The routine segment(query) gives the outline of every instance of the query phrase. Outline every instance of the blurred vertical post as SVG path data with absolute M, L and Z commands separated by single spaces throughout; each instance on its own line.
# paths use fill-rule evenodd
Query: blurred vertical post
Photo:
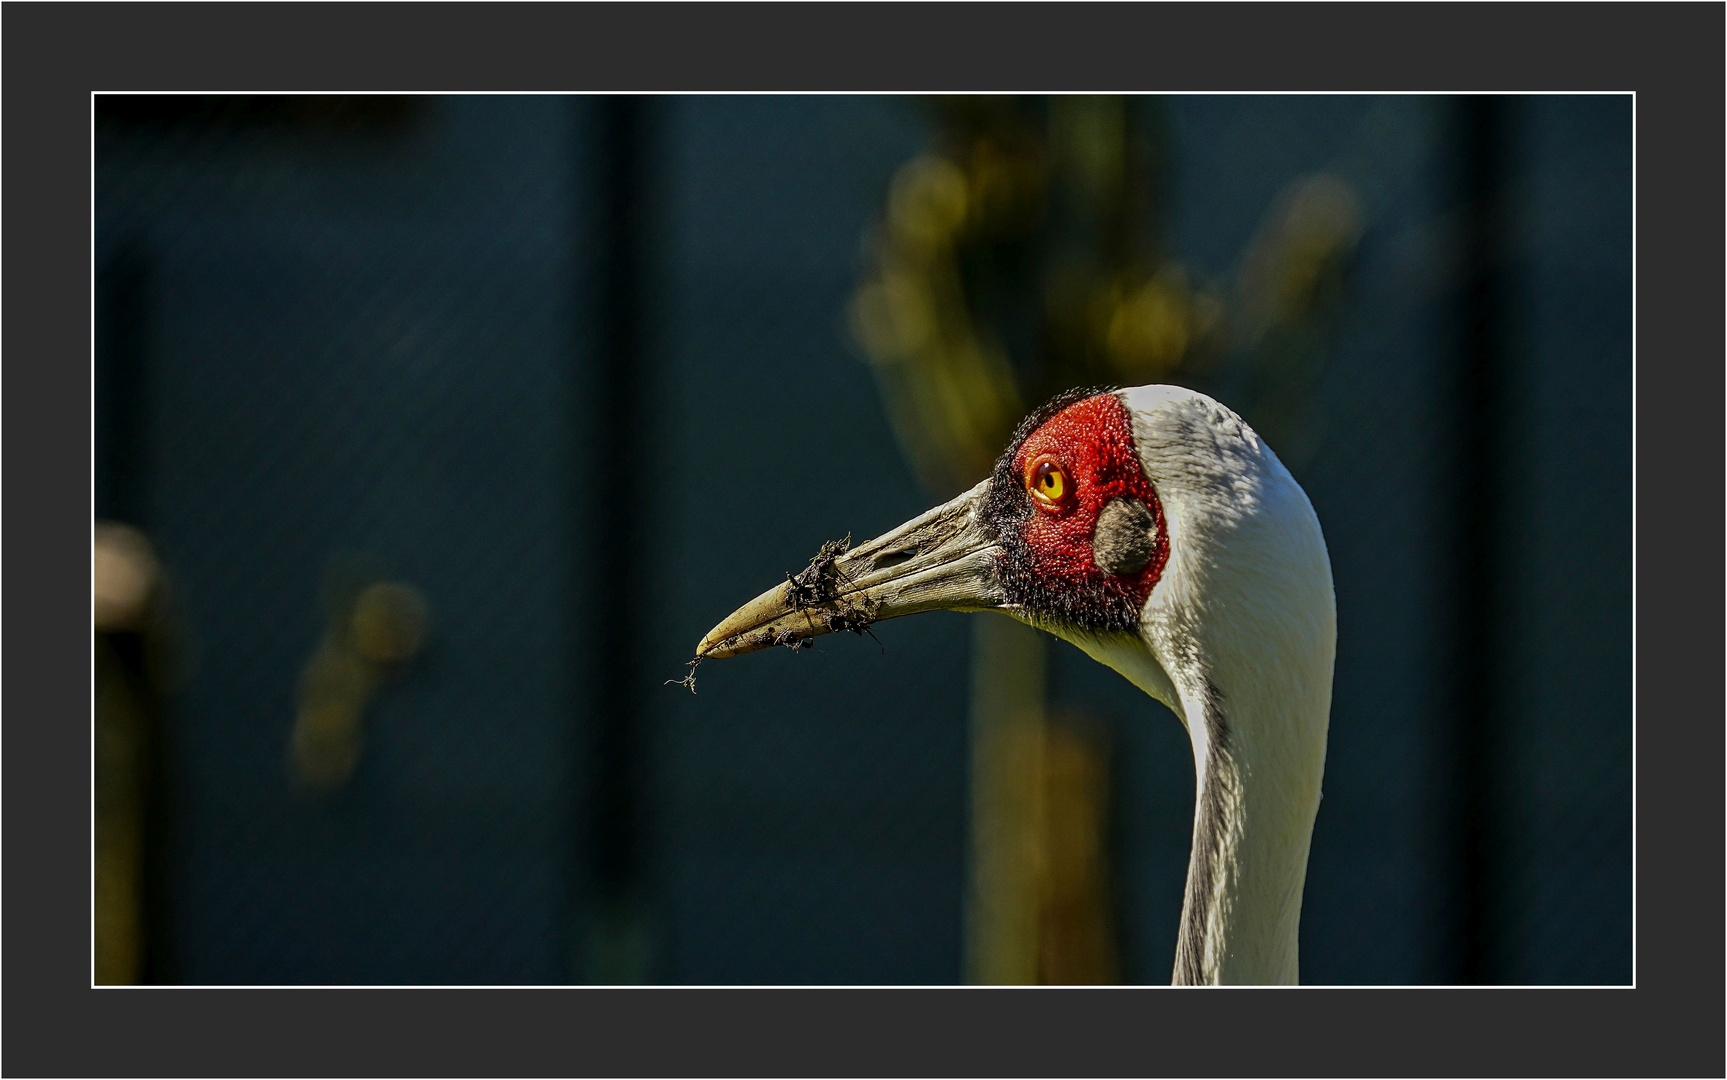
M 1043 823 L 1046 812 L 1042 769 L 1047 705 L 1047 646 L 1037 630 L 1002 616 L 987 614 L 974 620 L 971 702 L 971 883 L 965 922 L 965 962 L 968 981 L 988 985 L 1023 985 L 1039 983 L 1041 900 L 1046 859 Z
M 165 608 L 166 585 L 153 547 L 140 531 L 115 522 L 98 521 L 93 529 L 94 727 L 93 860 L 94 982 L 102 986 L 168 982 L 164 930 L 164 856 L 166 795 L 164 749 L 168 665 Z
M 1503 906 L 1500 854 L 1505 787 L 1500 767 L 1504 744 L 1506 678 L 1501 659 L 1506 643 L 1506 475 L 1509 363 L 1506 293 L 1508 231 L 1507 152 L 1511 99 L 1497 94 L 1456 98 L 1454 117 L 1461 221 L 1458 310 L 1459 330 L 1455 417 L 1458 461 L 1454 498 L 1456 598 L 1454 636 L 1454 820 L 1458 887 L 1455 903 L 1456 982 L 1470 984 L 1497 982 L 1504 972 L 1498 930 Z
M 591 581 L 595 599 L 591 641 L 604 644 L 603 654 L 580 657 L 575 669 L 584 672 L 591 688 L 588 793 L 588 882 L 592 907 L 578 975 L 590 983 L 642 983 L 651 976 L 653 945 L 644 902 L 643 746 L 640 656 L 647 640 L 639 618 L 641 589 L 648 580 L 639 561 L 645 547 L 644 524 L 652 514 L 642 494 L 650 485 L 629 482 L 610 488 L 606 513 L 582 515 L 597 529 Z M 597 190 L 594 198 L 599 309 L 596 313 L 598 365 L 595 399 L 582 415 L 592 417 L 591 435 L 575 445 L 571 499 L 578 512 L 592 500 L 591 469 L 600 461 L 610 470 L 639 476 L 653 456 L 652 431 L 642 399 L 649 351 L 644 347 L 645 248 L 648 228 L 646 197 L 650 111 L 645 98 L 619 94 L 597 98 L 594 109 Z
M 167 778 L 167 623 L 163 616 L 165 588 L 157 556 L 142 530 L 149 518 L 145 480 L 148 455 L 148 259 L 141 241 L 132 238 L 119 244 L 98 273 L 98 426 L 95 449 L 97 516 L 92 535 L 92 586 L 94 669 L 94 979 L 99 985 L 168 982 L 166 851 L 170 802 Z

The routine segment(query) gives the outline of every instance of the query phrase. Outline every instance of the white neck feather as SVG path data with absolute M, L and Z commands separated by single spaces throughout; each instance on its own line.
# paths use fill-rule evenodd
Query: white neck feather
M 1169 561 L 1142 614 L 1140 638 L 1074 642 L 1169 706 L 1188 727 L 1195 757 L 1197 789 L 1193 844 L 1176 961 L 1175 982 L 1272 984 L 1297 982 L 1299 916 L 1311 835 L 1320 799 L 1335 650 L 1335 609 L 1328 555 L 1312 505 L 1281 463 L 1240 418 L 1208 397 L 1174 387 L 1144 387 L 1122 392 L 1135 418 L 1135 439 L 1147 472 L 1162 502 L 1170 535 Z

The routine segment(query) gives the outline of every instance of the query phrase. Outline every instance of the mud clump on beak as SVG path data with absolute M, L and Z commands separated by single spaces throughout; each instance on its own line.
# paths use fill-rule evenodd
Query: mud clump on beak
M 849 550 L 851 538 L 849 533 L 843 540 L 825 542 L 806 568 L 795 575 L 787 573 L 787 601 L 795 610 L 802 611 L 836 599 L 839 585 L 851 580 L 837 566 L 837 560 Z
M 868 628 L 876 619 L 878 603 L 863 595 L 856 599 L 841 595 L 840 587 L 852 584 L 851 577 L 838 566 L 838 561 L 850 548 L 851 538 L 849 533 L 844 539 L 824 543 L 805 569 L 795 574 L 787 573 L 786 600 L 788 606 L 809 618 L 819 619 L 827 632 L 848 632 L 875 637 Z M 794 649 L 813 647 L 813 637 L 790 628 L 775 633 L 773 643 Z

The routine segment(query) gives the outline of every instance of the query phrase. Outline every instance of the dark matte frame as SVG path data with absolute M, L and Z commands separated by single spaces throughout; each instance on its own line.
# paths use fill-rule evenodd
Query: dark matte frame
M 6 505 L 13 509 L 3 613 L 12 617 L 4 766 L 5 950 L 5 1073 L 30 1075 L 387 1074 L 1176 1074 L 1719 1075 L 1723 1068 L 1723 889 L 1722 560 L 1724 288 L 1723 9 L 1720 5 L 740 5 L 636 6 L 8 6 L 4 111 L 6 315 Z M 1031 91 L 1636 91 L 1636 497 L 1655 529 L 1637 531 L 1638 718 L 1637 865 L 1652 867 L 1636 918 L 1635 989 L 1452 989 L 1175 992 L 1157 989 L 730 990 L 557 988 L 538 990 L 95 990 L 90 988 L 88 627 L 81 615 L 88 575 L 91 91 L 165 90 L 314 90 Z

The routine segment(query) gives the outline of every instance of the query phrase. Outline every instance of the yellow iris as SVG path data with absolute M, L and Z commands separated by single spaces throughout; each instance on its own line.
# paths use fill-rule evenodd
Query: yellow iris
M 1058 500 L 1063 496 L 1065 489 L 1064 477 L 1060 470 L 1051 468 L 1040 477 L 1040 489 L 1042 493 L 1053 501 Z
M 1056 462 L 1047 458 L 1043 458 L 1034 463 L 1028 474 L 1028 485 L 1034 494 L 1041 500 L 1052 505 L 1062 502 L 1068 494 L 1068 482 L 1063 468 Z

